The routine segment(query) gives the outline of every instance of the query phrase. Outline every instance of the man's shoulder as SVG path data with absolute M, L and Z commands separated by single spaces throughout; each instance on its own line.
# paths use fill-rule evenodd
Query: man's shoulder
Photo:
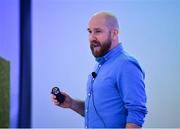
M 143 70 L 141 68 L 140 64 L 136 58 L 134 57 L 136 56 L 133 56 L 128 53 L 124 51 L 118 55 L 114 60 L 114 64 L 119 68 L 121 67 L 121 70 L 123 66 L 124 68 L 126 65 L 130 65 L 135 67 L 139 67 L 137 68 L 140 69 L 142 72 Z
M 114 61 L 121 63 L 127 62 L 131 62 L 138 63 L 137 59 L 135 58 L 136 57 L 131 55 L 125 51 L 121 52 L 119 55 L 118 53 L 117 59 L 116 57 Z

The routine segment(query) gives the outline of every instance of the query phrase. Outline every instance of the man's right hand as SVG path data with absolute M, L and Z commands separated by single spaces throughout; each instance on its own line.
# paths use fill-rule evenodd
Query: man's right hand
M 65 96 L 65 101 L 62 103 L 58 102 L 58 101 L 55 95 L 51 94 L 52 95 L 51 99 L 52 97 L 52 102 L 57 106 L 65 108 L 71 108 L 72 106 L 73 99 L 68 95 L 66 93 L 62 92 L 60 93 Z
M 65 96 L 65 99 L 63 103 L 58 102 L 58 100 L 57 100 L 55 95 L 51 94 L 52 95 L 51 99 L 52 97 L 52 102 L 57 106 L 64 108 L 69 108 L 76 112 L 82 116 L 86 115 L 85 114 L 84 112 L 85 106 L 85 102 L 80 100 L 76 100 L 72 98 L 67 94 L 63 92 L 60 93 Z

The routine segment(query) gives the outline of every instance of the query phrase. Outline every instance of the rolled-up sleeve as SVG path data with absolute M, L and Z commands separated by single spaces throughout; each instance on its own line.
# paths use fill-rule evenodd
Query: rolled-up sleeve
M 133 123 L 138 125 L 141 126 L 143 125 L 145 116 L 147 113 L 146 100 L 146 96 L 144 80 L 145 76 L 144 73 L 138 63 L 134 61 L 125 61 L 123 64 L 121 71 L 118 78 L 119 78 L 119 83 L 118 88 L 120 89 L 122 97 L 124 104 L 124 106 L 128 113 L 126 123 Z

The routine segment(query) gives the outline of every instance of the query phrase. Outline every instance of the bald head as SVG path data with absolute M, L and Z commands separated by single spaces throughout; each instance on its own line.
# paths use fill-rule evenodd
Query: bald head
M 112 14 L 108 12 L 98 12 L 96 13 L 91 17 L 90 22 L 95 20 L 96 21 L 102 21 L 100 22 L 105 23 L 103 24 L 109 28 L 109 29 L 113 29 L 114 28 L 119 29 L 118 21 L 116 17 Z

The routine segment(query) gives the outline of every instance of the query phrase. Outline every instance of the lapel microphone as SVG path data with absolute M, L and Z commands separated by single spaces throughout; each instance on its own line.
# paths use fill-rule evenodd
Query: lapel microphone
M 95 72 L 90 73 L 92 74 L 93 79 L 95 79 L 97 75 L 97 73 Z

